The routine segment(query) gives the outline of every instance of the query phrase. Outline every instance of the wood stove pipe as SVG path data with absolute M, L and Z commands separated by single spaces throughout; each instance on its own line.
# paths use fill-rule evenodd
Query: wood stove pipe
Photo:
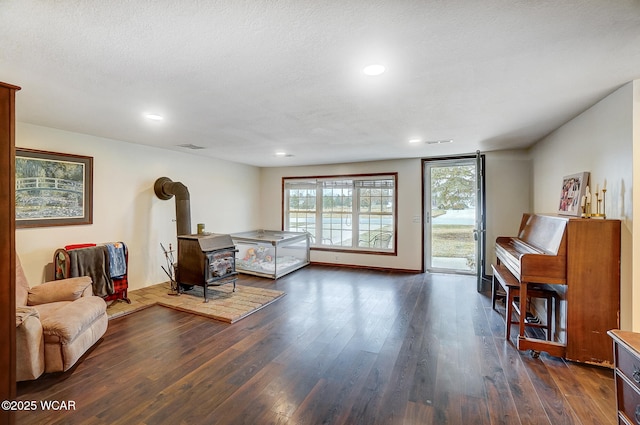
M 154 191 L 158 199 L 167 200 L 175 195 L 175 198 L 177 235 L 191 235 L 190 198 L 189 192 L 186 186 L 179 182 L 174 182 L 167 177 L 159 177 L 154 184 Z

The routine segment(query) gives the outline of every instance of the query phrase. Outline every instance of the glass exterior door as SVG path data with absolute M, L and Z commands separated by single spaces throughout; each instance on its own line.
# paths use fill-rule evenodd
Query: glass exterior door
M 424 161 L 425 215 L 424 219 L 425 227 L 425 267 L 428 271 L 476 274 L 478 269 L 479 241 L 477 230 L 478 215 L 478 171 L 476 158 L 468 158 Z

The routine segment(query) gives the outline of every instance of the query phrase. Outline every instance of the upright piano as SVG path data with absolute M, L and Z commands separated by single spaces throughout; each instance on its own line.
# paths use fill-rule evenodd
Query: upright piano
M 520 313 L 517 349 L 522 350 L 545 351 L 552 355 L 574 361 L 612 367 L 613 363 L 611 344 L 606 331 L 619 328 L 620 290 L 620 240 L 621 220 L 588 219 L 524 213 L 517 237 L 498 237 L 495 245 L 497 262 L 520 283 Z M 527 285 L 540 283 L 553 285 L 558 295 L 554 313 L 555 336 L 549 341 L 527 336 L 525 316 L 528 309 Z

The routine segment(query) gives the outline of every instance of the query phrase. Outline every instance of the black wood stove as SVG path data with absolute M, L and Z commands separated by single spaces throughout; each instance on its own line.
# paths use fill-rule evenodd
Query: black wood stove
M 218 286 L 229 283 L 233 283 L 233 292 L 236 288 L 237 273 L 235 267 L 235 255 L 237 251 L 230 235 L 226 234 L 205 233 L 191 234 L 190 195 L 187 187 L 180 182 L 174 182 L 167 177 L 159 177 L 154 184 L 154 192 L 159 199 L 168 200 L 175 196 L 176 205 L 176 225 L 178 244 L 178 261 L 175 267 L 175 278 L 179 291 L 190 289 L 194 286 L 203 286 L 204 299 L 207 303 L 207 287 L 212 286 Z
M 204 302 L 208 302 L 207 291 L 208 286 L 219 286 L 224 284 L 233 283 L 233 292 L 236 288 L 237 273 L 235 267 L 235 255 L 237 251 L 229 234 L 199 234 L 178 236 L 178 258 L 176 274 L 176 280 L 181 290 L 189 289 L 195 286 L 203 286 Z

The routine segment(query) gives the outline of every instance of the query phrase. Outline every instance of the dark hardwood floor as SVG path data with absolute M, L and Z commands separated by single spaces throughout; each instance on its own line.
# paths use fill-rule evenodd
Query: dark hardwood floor
M 111 321 L 105 337 L 70 371 L 18 384 L 18 400 L 51 400 L 75 402 L 75 410 L 18 412 L 16 424 L 438 424 L 615 424 L 616 418 L 613 372 L 608 369 L 569 363 L 542 353 L 538 359 L 504 341 L 504 318 L 492 309 L 489 295 L 476 293 L 473 276 L 415 274 L 310 266 L 275 281 L 242 275 L 239 284 L 281 289 L 288 294 L 283 299 L 232 325 L 157 306 Z

